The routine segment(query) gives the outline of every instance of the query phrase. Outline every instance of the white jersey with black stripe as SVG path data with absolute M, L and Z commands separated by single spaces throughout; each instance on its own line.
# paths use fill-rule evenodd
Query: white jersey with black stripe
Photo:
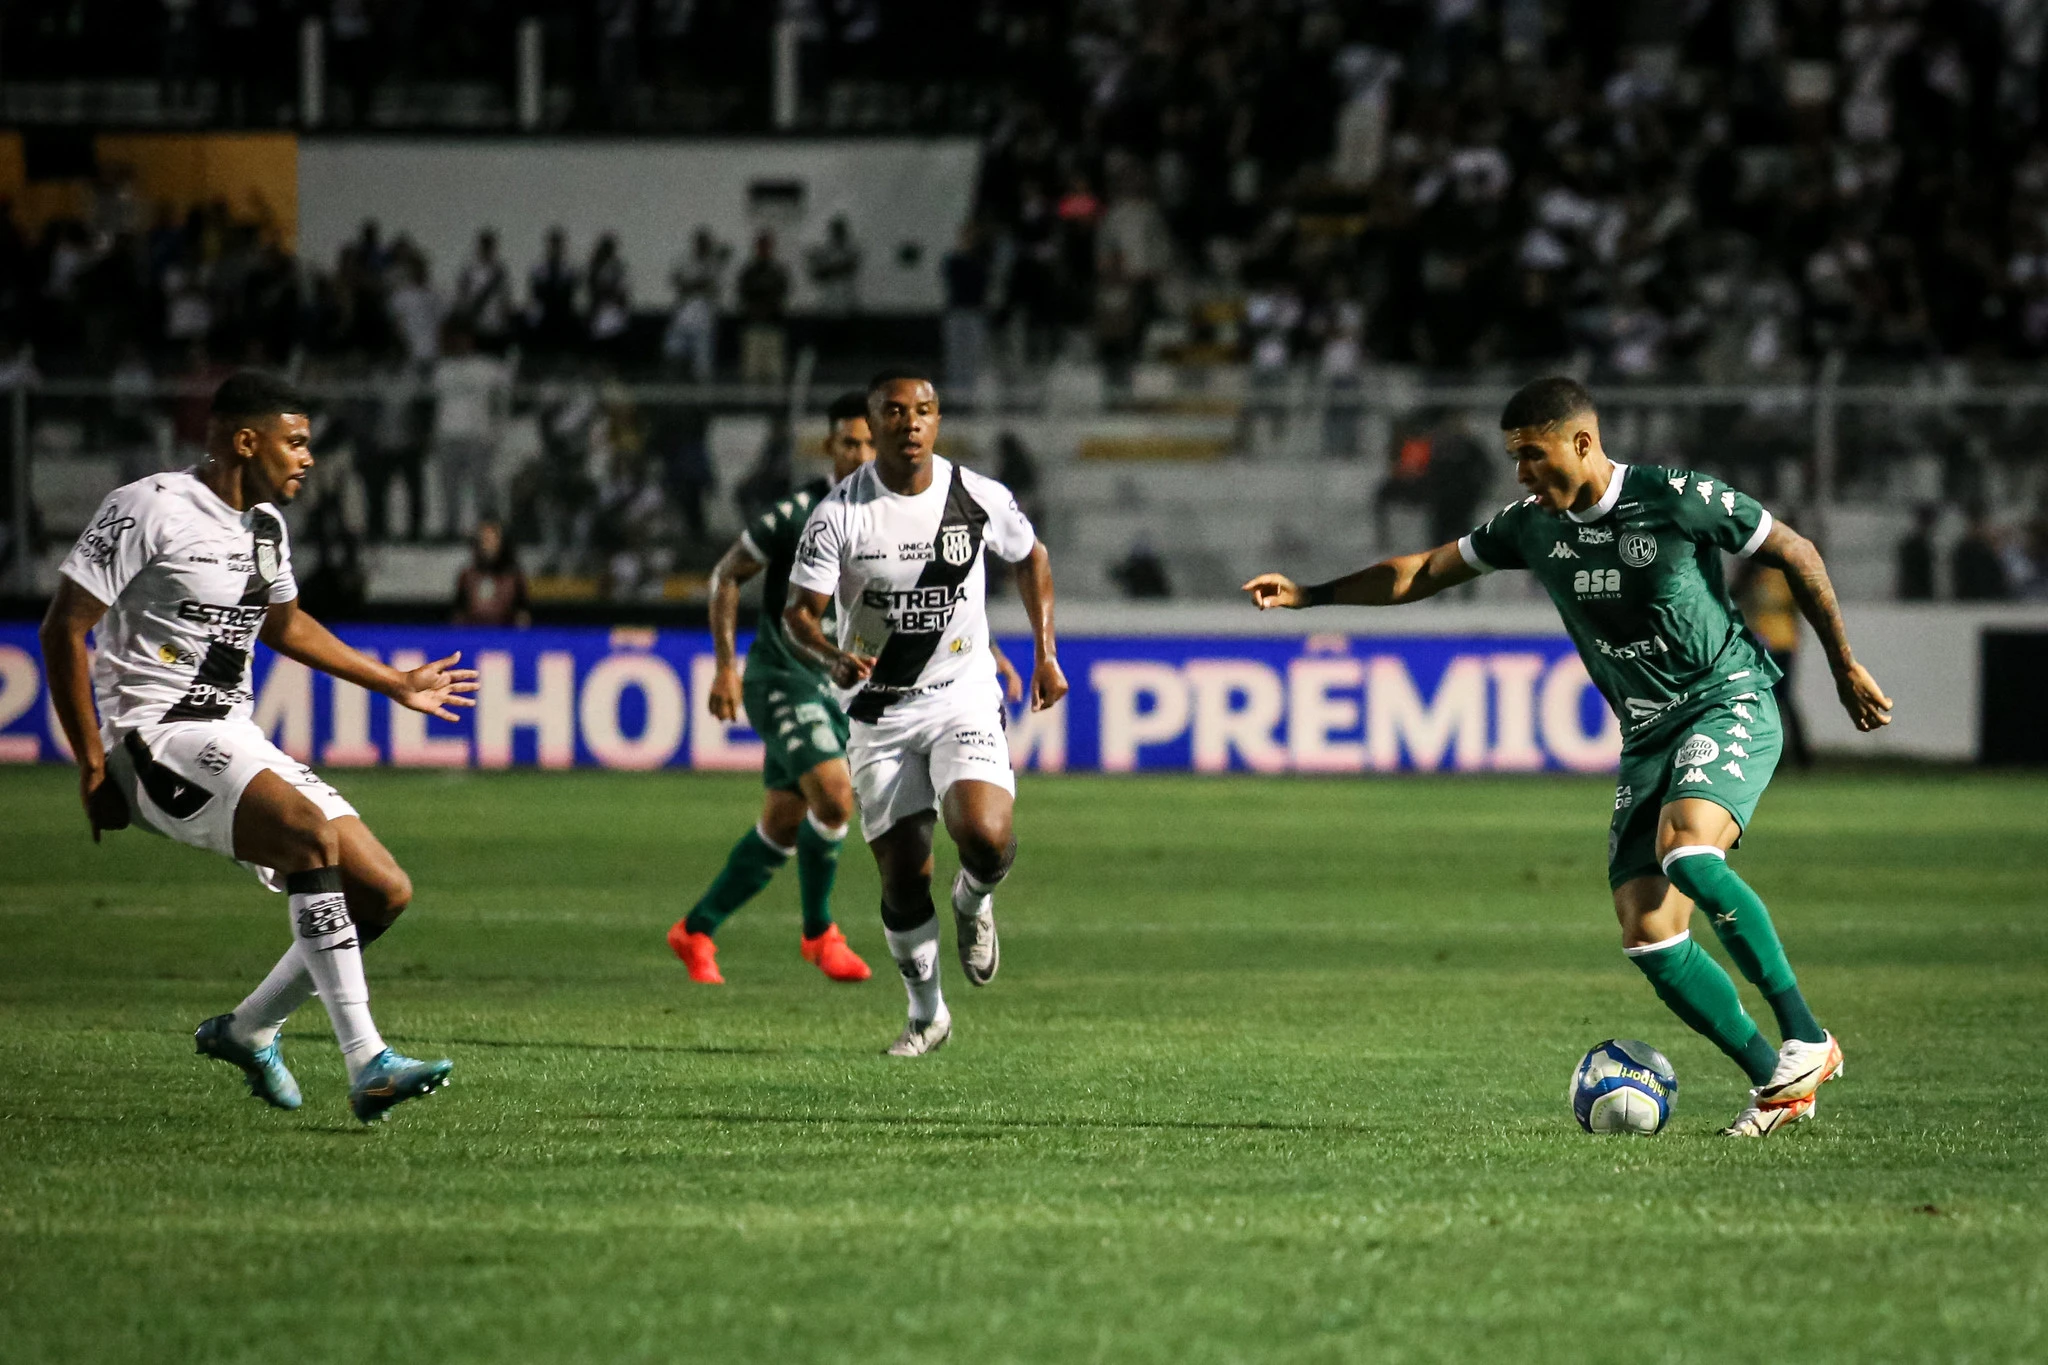
M 1037 540 L 1031 524 L 1006 486 L 934 455 L 930 487 L 916 495 L 894 494 L 883 484 L 872 462 L 839 484 L 810 512 L 789 578 L 793 585 L 834 597 L 838 606 L 838 643 L 842 649 L 878 658 L 872 684 L 880 689 L 924 690 L 967 679 L 997 679 L 986 624 L 984 547 L 1012 564 L 1028 558 Z
M 113 491 L 59 568 L 62 574 L 109 609 L 97 628 L 92 677 L 102 724 L 112 731 L 169 720 L 247 719 L 251 713 L 250 655 L 269 606 L 296 598 L 288 535 L 278 508 L 265 502 L 237 512 L 189 470 L 153 475 Z

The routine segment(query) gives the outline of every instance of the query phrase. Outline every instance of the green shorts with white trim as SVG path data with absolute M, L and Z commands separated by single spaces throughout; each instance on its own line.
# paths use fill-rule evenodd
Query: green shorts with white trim
M 1707 800 L 1728 809 L 1744 831 L 1775 770 L 1783 747 L 1779 711 L 1773 691 L 1767 685 L 1757 692 L 1719 700 L 1670 726 L 1660 726 L 1657 734 L 1629 741 L 1622 751 L 1609 843 L 1609 886 L 1618 887 L 1631 879 L 1662 873 L 1656 849 L 1658 819 L 1665 804 L 1690 797 Z
M 743 680 L 743 703 L 749 722 L 764 741 L 763 782 L 769 790 L 798 791 L 801 777 L 821 763 L 835 759 L 844 760 L 850 724 L 828 687 L 806 677 L 763 669 L 749 670 Z

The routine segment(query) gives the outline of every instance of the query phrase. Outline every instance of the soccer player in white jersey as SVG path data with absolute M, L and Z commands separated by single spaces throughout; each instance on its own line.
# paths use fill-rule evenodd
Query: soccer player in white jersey
M 870 382 L 867 402 L 876 458 L 831 491 L 811 513 L 799 542 L 783 621 L 789 641 L 824 665 L 847 700 L 851 769 L 864 831 L 880 870 L 885 937 L 909 991 L 909 1021 L 888 1055 L 911 1057 L 934 1051 L 950 1037 L 951 1019 L 940 989 L 937 960 L 940 931 L 931 896 L 934 824 L 941 813 L 962 862 L 951 894 L 962 970 L 972 985 L 986 985 L 1000 966 L 991 890 L 1008 874 L 1017 849 L 1011 829 L 1014 791 L 1001 691 L 986 624 L 984 550 L 1018 566 L 1016 582 L 1035 637 L 1031 709 L 1054 706 L 1069 689 L 1056 657 L 1050 557 L 1008 488 L 935 455 L 941 413 L 933 385 L 922 375 L 890 371 Z M 839 640 L 823 635 L 824 615 L 836 598 Z
M 225 380 L 212 399 L 206 456 L 192 470 L 154 475 L 113 491 L 62 566 L 60 585 L 40 630 L 53 706 L 80 768 L 81 794 L 94 839 L 135 820 L 158 834 L 236 859 L 288 896 L 293 944 L 263 982 L 230 1013 L 205 1020 L 194 1034 L 198 1051 L 241 1068 L 254 1095 L 279 1108 L 299 1108 L 301 1091 L 280 1057 L 277 1035 L 290 1013 L 316 992 L 324 1002 L 348 1068 L 350 1109 L 365 1124 L 444 1083 L 452 1063 L 415 1061 L 384 1046 L 370 1012 L 360 949 L 388 928 L 411 900 L 410 880 L 345 799 L 310 769 L 281 752 L 251 721 L 250 652 L 257 638 L 282 655 L 446 720 L 472 702 L 476 673 L 456 668 L 457 654 L 404 673 L 348 647 L 298 607 L 289 540 L 279 509 L 295 497 L 313 467 L 306 406 L 286 383 L 247 371 Z M 97 653 L 89 656 L 86 636 L 97 628 Z

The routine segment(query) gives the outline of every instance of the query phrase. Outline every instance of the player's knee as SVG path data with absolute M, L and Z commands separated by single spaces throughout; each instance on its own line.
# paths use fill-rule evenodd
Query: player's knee
M 822 825 L 830 829 L 838 829 L 847 826 L 852 816 L 853 796 L 850 786 L 824 784 L 809 797 L 809 813 Z
M 979 879 L 990 880 L 1006 874 L 1016 855 L 1017 844 L 1007 817 L 998 820 L 974 821 L 962 830 L 956 839 L 962 864 Z
M 369 903 L 366 907 L 372 915 L 386 924 L 396 920 L 409 906 L 414 890 L 410 877 L 402 868 L 394 865 L 369 885 Z
M 278 833 L 280 849 L 279 871 L 292 872 L 337 866 L 340 862 L 340 840 L 332 822 L 310 802 L 292 808 L 283 816 Z

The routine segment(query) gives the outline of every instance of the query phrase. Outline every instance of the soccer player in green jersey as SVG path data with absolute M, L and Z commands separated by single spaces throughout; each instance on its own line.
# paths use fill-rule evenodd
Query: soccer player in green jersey
M 1814 546 L 1747 496 L 1714 478 L 1685 470 L 1614 462 L 1603 453 L 1592 395 L 1574 379 L 1550 378 L 1528 383 L 1509 400 L 1500 423 L 1526 497 L 1455 543 L 1390 559 L 1328 583 L 1304 587 L 1279 574 L 1260 575 L 1244 586 L 1260 609 L 1346 604 L 1384 606 L 1418 601 L 1497 569 L 1527 569 L 1548 591 L 1591 677 L 1621 721 L 1624 741 L 1609 840 L 1609 878 L 1626 952 L 1671 1010 L 1733 1058 L 1752 1080 L 1749 1102 L 1723 1134 L 1758 1138 L 1811 1115 L 1818 1087 L 1841 1072 L 1842 1050 L 1807 1007 L 1763 901 L 1726 863 L 1779 761 L 1781 734 L 1772 686 L 1779 670 L 1749 636 L 1723 582 L 1722 555 L 1733 554 L 1781 569 L 1830 662 L 1841 702 L 1861 732 L 1888 725 L 1892 703 L 1852 654 L 1827 572 Z M 1693 906 L 1701 907 L 1740 971 L 1764 993 L 1785 1041 L 1775 1050 L 1765 1041 L 1724 970 L 1689 937 Z
M 712 574 L 709 611 L 717 666 L 707 705 L 716 718 L 731 724 L 743 713 L 764 742 L 763 780 L 766 790 L 759 822 L 734 845 L 724 866 L 687 916 L 671 927 L 667 941 L 697 983 L 723 984 L 713 937 L 726 919 L 762 889 L 793 854 L 797 859 L 802 923 L 801 954 L 835 981 L 864 981 L 872 974 L 831 917 L 830 896 L 854 800 L 845 750 L 849 724 L 821 667 L 789 648 L 780 623 L 797 542 L 813 505 L 836 483 L 874 458 L 864 394 L 843 395 L 831 405 L 824 452 L 832 463 L 831 480 L 816 479 L 759 515 L 722 557 Z M 735 641 L 740 586 L 764 571 L 762 608 L 742 678 Z

